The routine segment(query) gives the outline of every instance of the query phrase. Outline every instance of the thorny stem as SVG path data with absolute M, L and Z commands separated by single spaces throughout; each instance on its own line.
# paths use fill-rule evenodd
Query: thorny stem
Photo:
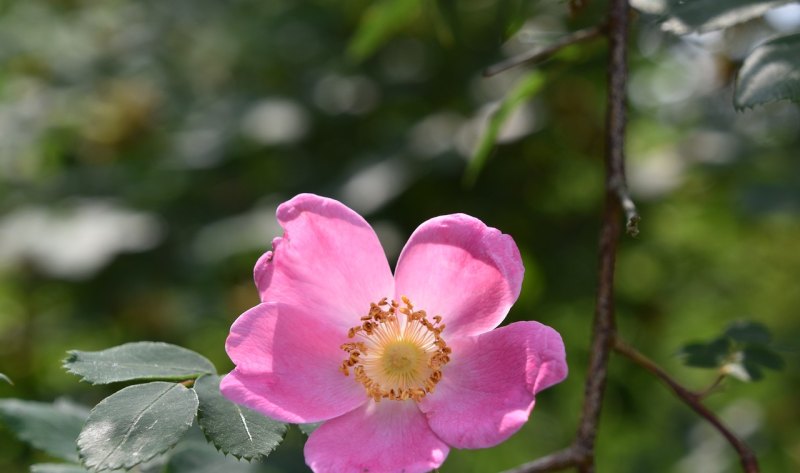
M 736 451 L 740 458 L 741 465 L 746 473 L 759 473 L 759 469 L 756 456 L 749 447 L 721 422 L 719 418 L 701 402 L 702 396 L 687 389 L 677 382 L 658 365 L 632 347 L 617 338 L 614 345 L 615 351 L 623 355 L 653 374 L 664 382 L 679 398 L 720 432 Z
M 627 234 L 637 236 L 640 218 L 626 186 L 624 149 L 626 118 L 627 51 L 629 11 L 628 0 L 610 0 L 608 24 L 574 33 L 548 48 L 516 57 L 487 69 L 484 75 L 491 75 L 522 63 L 540 60 L 568 45 L 606 33 L 609 40 L 608 93 L 606 121 L 605 167 L 606 171 L 604 211 L 599 241 L 599 259 L 598 282 L 590 356 L 582 414 L 575 440 L 569 447 L 512 469 L 504 473 L 537 473 L 559 471 L 573 466 L 581 473 L 595 473 L 595 442 L 607 376 L 609 357 L 612 349 L 627 356 L 656 375 L 670 387 L 676 395 L 717 429 L 736 450 L 746 473 L 759 473 L 756 457 L 751 450 L 726 427 L 720 421 L 701 401 L 708 391 L 694 393 L 680 385 L 657 365 L 630 347 L 617 340 L 616 334 L 614 304 L 614 277 L 617 248 L 622 232 L 621 218 L 624 212 Z
M 607 30 L 605 25 L 599 25 L 570 33 L 552 44 L 529 51 L 512 57 L 486 68 L 483 73 L 484 77 L 489 77 L 512 68 L 523 64 L 540 62 L 544 60 L 566 47 L 581 42 L 598 37 Z
M 622 230 L 621 220 L 623 208 L 627 213 L 631 207 L 635 216 L 635 208 L 627 194 L 624 166 L 624 149 L 626 114 L 625 96 L 628 71 L 627 66 L 628 0 L 610 0 L 608 24 L 607 28 L 598 27 L 597 32 L 605 31 L 609 39 L 608 96 L 606 116 L 605 167 L 606 172 L 604 209 L 599 241 L 599 258 L 598 281 L 590 357 L 581 418 L 574 444 L 561 451 L 511 470 L 515 473 L 528 473 L 556 471 L 575 466 L 580 473 L 591 473 L 595 472 L 594 459 L 595 442 L 607 376 L 609 358 L 615 338 L 614 297 L 614 277 L 617 248 Z

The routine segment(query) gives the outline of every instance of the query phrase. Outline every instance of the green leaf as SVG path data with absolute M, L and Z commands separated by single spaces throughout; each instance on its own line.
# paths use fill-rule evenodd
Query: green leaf
M 8 384 L 13 385 L 13 383 L 11 379 L 6 375 L 4 373 L 0 373 L 0 380 L 7 382 Z
M 489 119 L 487 126 L 464 174 L 464 182 L 469 188 L 473 185 L 488 159 L 503 125 L 516 109 L 527 101 L 540 91 L 545 83 L 544 77 L 539 71 L 533 71 L 519 81 L 503 100 Z
M 371 55 L 400 29 L 410 23 L 418 14 L 422 4 L 422 0 L 381 0 L 373 3 L 363 16 L 359 26 L 348 46 L 347 54 L 358 63 Z
M 726 338 L 719 338 L 708 343 L 694 343 L 684 346 L 681 350 L 680 354 L 683 358 L 684 363 L 688 366 L 704 368 L 716 368 L 722 366 L 730 354 L 730 341 Z
M 78 454 L 75 443 L 89 413 L 88 409 L 63 400 L 57 401 L 53 404 L 12 399 L 2 399 L 0 403 L 0 420 L 20 439 L 28 443 L 34 447 L 42 450 L 55 457 L 72 461 L 78 461 Z
M 781 370 L 786 366 L 783 358 L 779 354 L 768 348 L 763 346 L 748 346 L 743 351 L 744 359 L 745 363 L 749 363 L 774 370 Z
M 61 464 L 46 463 L 42 464 L 35 464 L 30 467 L 30 473 L 89 473 L 89 470 L 86 469 L 79 465 L 67 464 Z
M 91 412 L 77 442 L 83 465 L 97 471 L 123 468 L 128 469 L 169 449 L 177 443 L 191 425 L 198 406 L 198 400 L 194 391 L 179 384 L 164 382 L 153 382 L 127 387 L 101 401 Z
M 134 342 L 96 352 L 70 351 L 68 357 L 64 361 L 64 367 L 68 372 L 81 376 L 83 380 L 95 384 L 105 384 L 123 381 L 140 380 L 174 380 L 178 381 L 195 378 L 204 374 L 216 373 L 216 369 L 211 362 L 201 355 L 182 347 L 160 342 Z
M 212 444 L 208 443 L 200 429 L 193 427 L 171 452 L 169 461 L 165 473 L 249 473 L 258 471 L 257 462 L 252 463 L 242 460 L 238 460 L 234 457 L 225 455 L 217 450 Z
M 296 424 L 301 432 L 308 436 L 309 435 L 315 430 L 322 425 L 323 422 L 319 422 L 315 423 L 301 424 Z
M 731 324 L 726 330 L 724 334 L 727 337 L 736 342 L 746 344 L 765 344 L 770 342 L 771 338 L 771 334 L 768 328 L 764 325 L 756 322 L 746 321 L 739 321 Z
M 696 32 L 706 32 L 726 28 L 759 17 L 772 8 L 788 3 L 793 0 L 667 0 L 663 2 L 655 2 L 644 0 L 636 0 L 632 2 L 633 6 L 649 13 L 658 13 L 664 16 L 666 20 L 663 25 L 663 29 L 679 34 L 684 34 Z
M 734 99 L 735 106 L 740 109 L 780 100 L 789 100 L 800 103 L 800 32 L 767 41 L 754 49 L 745 60 L 738 74 Z
M 194 386 L 199 399 L 198 423 L 208 439 L 221 451 L 239 458 L 244 458 L 248 460 L 265 458 L 282 442 L 287 430 L 286 424 L 268 418 L 261 414 L 236 404 L 223 397 L 219 389 L 220 377 L 215 375 L 200 377 Z

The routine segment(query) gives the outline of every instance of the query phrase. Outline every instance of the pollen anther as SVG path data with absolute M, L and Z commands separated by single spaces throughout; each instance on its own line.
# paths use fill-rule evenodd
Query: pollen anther
M 410 300 L 403 295 L 401 303 L 386 298 L 371 304 L 368 314 L 360 318 L 361 324 L 348 330 L 348 338 L 360 340 L 341 344 L 341 349 L 348 353 L 339 370 L 348 377 L 352 368 L 355 380 L 363 385 L 369 397 L 377 401 L 384 399 L 401 401 L 411 399 L 418 401 L 433 391 L 442 378 L 442 367 L 449 362 L 452 351 L 441 336 L 445 326 L 440 315 L 433 316 L 431 323 L 424 310 L 415 310 Z

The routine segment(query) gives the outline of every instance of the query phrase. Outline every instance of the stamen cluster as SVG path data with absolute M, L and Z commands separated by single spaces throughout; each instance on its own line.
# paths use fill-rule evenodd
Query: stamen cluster
M 365 387 L 368 396 L 379 402 L 381 399 L 418 401 L 433 391 L 436 385 L 442 378 L 441 368 L 450 361 L 451 349 L 440 336 L 445 327 L 439 315 L 434 316 L 431 323 L 424 310 L 415 310 L 408 297 L 402 296 L 402 305 L 393 300 L 389 302 L 386 297 L 377 303 L 371 303 L 369 313 L 361 318 L 362 324 L 348 330 L 348 338 L 360 340 L 343 344 L 340 348 L 349 354 L 348 358 L 343 361 L 340 369 L 345 376 L 349 376 L 351 367 L 357 380 Z

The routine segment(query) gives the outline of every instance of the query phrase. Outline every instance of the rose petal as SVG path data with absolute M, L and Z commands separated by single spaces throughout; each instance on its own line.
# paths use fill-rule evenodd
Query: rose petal
M 254 278 L 263 302 L 277 301 L 303 307 L 317 316 L 335 319 L 342 326 L 352 327 L 359 324 L 359 317 L 368 313 L 370 303 L 393 295 L 393 279 L 385 254 L 373 229 L 362 217 L 338 201 L 310 194 L 300 194 L 277 208 L 277 219 L 285 230 L 284 237 L 273 240 L 273 251 L 265 253 L 258 261 L 254 269 Z
M 347 356 L 339 347 L 348 337 L 332 324 L 286 304 L 263 303 L 246 312 L 235 321 L 226 342 L 226 351 L 237 367 L 221 381 L 221 392 L 229 399 L 278 420 L 295 423 L 315 422 L 336 417 L 357 407 L 368 400 L 364 388 L 351 377 L 345 377 L 338 367 Z
M 429 471 L 440 466 L 444 461 L 449 451 L 448 446 L 435 436 L 427 424 L 426 420 L 413 401 L 384 401 L 377 403 L 371 400 L 361 407 L 340 417 L 327 421 L 310 435 L 304 450 L 306 462 L 314 472 L 391 472 L 420 473 Z
M 396 295 L 409 297 L 415 307 L 426 311 L 430 316 L 441 315 L 446 325 L 444 336 L 447 341 L 454 337 L 483 333 L 499 325 L 519 295 L 524 270 L 518 249 L 512 238 L 472 217 L 461 214 L 456 214 L 434 218 L 425 222 L 414 232 L 400 255 L 396 272 Z
M 527 420 L 534 405 L 537 392 L 563 380 L 567 374 L 564 345 L 559 334 L 551 328 L 535 322 L 518 322 L 478 336 L 461 339 L 452 344 L 452 361 L 443 368 L 443 376 L 434 393 L 428 395 L 420 403 L 420 408 L 427 416 L 431 429 L 449 445 L 459 448 L 484 448 L 499 444 L 516 432 Z

